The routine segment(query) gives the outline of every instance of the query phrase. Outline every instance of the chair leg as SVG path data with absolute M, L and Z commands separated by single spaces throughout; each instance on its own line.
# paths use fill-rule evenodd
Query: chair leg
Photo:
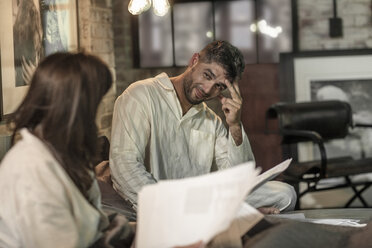
M 301 208 L 301 198 L 306 194 L 310 192 L 311 192 L 311 188 L 312 188 L 310 184 L 308 183 L 307 182 L 307 187 L 304 191 L 300 192 L 300 182 L 299 182 L 295 184 L 291 184 L 294 186 L 297 196 L 297 199 L 295 208 L 296 210 L 300 210 Z
M 362 203 L 364 208 L 365 207 L 368 208 L 369 206 L 367 202 L 366 202 L 361 194 L 367 189 L 371 186 L 369 183 L 369 185 L 365 185 L 362 189 L 358 191 L 354 186 L 351 186 L 352 190 L 354 191 L 354 195 L 345 205 L 346 208 L 350 206 L 353 201 L 358 198 Z
M 300 210 L 301 208 L 300 203 L 300 199 L 301 197 L 299 191 L 299 183 L 294 183 L 293 186 L 295 190 L 297 197 L 296 201 L 295 210 Z
M 347 182 L 350 186 L 353 191 L 354 191 L 354 195 L 345 205 L 346 208 L 350 206 L 353 201 L 357 198 L 361 201 L 364 207 L 369 207 L 368 203 L 366 202 L 361 194 L 367 189 L 371 186 L 371 183 L 369 183 L 363 186 L 364 187 L 360 190 L 357 189 L 352 183 L 349 177 L 346 176 L 345 178 Z

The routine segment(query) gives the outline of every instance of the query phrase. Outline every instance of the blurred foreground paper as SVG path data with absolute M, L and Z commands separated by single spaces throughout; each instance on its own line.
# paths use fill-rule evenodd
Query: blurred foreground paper
M 236 235 L 236 229 L 240 236 L 260 220 L 263 216 L 252 207 L 243 204 L 244 200 L 250 191 L 258 184 L 272 177 L 273 173 L 267 173 L 263 176 L 258 177 L 260 170 L 255 168 L 255 162 L 248 162 L 231 168 L 196 177 L 176 180 L 161 181 L 156 184 L 144 186 L 138 196 L 138 205 L 136 241 L 136 247 L 165 247 L 163 248 L 192 244 L 202 240 L 205 245 L 214 237 L 228 229 L 226 235 Z M 287 168 L 280 166 L 281 170 Z M 275 169 L 273 174 L 278 174 Z
M 214 237 L 212 241 L 208 244 L 207 248 L 227 248 L 225 247 L 234 248 L 240 248 L 244 246 L 241 241 L 241 237 L 260 221 L 264 216 L 264 215 L 254 208 L 247 203 L 243 202 L 237 214 L 228 229 Z
M 238 212 L 243 201 L 250 190 L 255 184 L 255 179 L 260 171 L 255 168 L 254 162 L 250 162 L 238 166 L 201 176 L 177 180 L 161 181 L 156 184 L 146 186 L 140 191 L 139 196 L 136 242 L 136 247 L 171 247 L 190 244 L 201 240 L 206 244 L 217 234 L 227 229 Z
M 258 176 L 257 179 L 256 185 L 254 187 L 251 191 L 253 191 L 260 187 L 261 185 L 270 180 L 275 178 L 280 174 L 286 170 L 290 164 L 292 160 L 292 158 L 290 159 L 288 159 L 277 165 L 266 171 Z

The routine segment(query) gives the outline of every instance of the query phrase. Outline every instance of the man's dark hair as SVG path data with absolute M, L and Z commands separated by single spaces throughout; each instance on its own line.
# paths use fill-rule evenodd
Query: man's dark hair
M 244 70 L 245 64 L 244 58 L 240 50 L 226 41 L 213 41 L 200 51 L 200 61 L 204 63 L 210 63 L 214 62 L 218 64 L 224 68 L 226 72 L 226 76 L 229 81 L 232 82 L 237 78 L 240 79 L 241 75 Z

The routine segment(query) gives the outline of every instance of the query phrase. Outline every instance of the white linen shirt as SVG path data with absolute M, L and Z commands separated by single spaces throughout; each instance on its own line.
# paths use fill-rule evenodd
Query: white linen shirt
M 59 247 L 63 248 L 76 247 L 88 247 L 100 237 L 102 229 L 108 225 L 108 220 L 102 213 L 100 209 L 100 194 L 97 182 L 95 179 L 89 194 L 91 204 L 87 201 L 64 170 L 44 144 L 40 140 L 25 129 L 21 129 L 22 138 L 5 156 L 0 166 L 0 247 L 29 247 L 42 248 Z
M 113 185 L 119 194 L 136 205 L 137 201 L 137 194 L 142 186 L 166 179 L 176 179 L 196 176 L 208 173 L 212 170 L 226 168 L 254 159 L 249 142 L 244 130 L 242 130 L 243 143 L 237 147 L 231 137 L 227 138 L 227 132 L 220 118 L 204 103 L 193 106 L 186 114 L 182 116 L 182 109 L 175 90 L 167 74 L 163 73 L 155 77 L 133 83 L 118 98 L 115 103 L 113 117 L 110 156 L 110 166 Z

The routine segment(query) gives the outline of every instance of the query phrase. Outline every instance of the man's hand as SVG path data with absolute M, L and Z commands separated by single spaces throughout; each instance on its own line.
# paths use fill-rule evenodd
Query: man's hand
M 232 84 L 227 80 L 225 80 L 225 84 L 226 84 L 232 98 L 227 98 L 221 95 L 219 97 L 222 105 L 222 109 L 225 115 L 227 124 L 228 124 L 230 132 L 234 140 L 236 145 L 240 145 L 242 142 L 241 119 L 241 113 L 242 99 L 239 87 L 236 79 Z

